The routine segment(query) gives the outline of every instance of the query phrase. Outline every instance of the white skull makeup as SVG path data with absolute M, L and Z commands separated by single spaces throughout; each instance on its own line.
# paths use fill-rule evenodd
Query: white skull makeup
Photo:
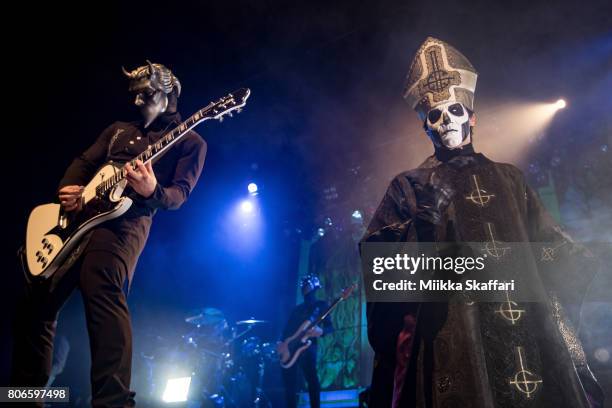
M 448 102 L 439 105 L 429 111 L 425 121 L 425 129 L 435 146 L 450 149 L 454 149 L 460 147 L 470 136 L 469 112 L 465 106 L 458 102 Z
M 136 94 L 134 103 L 140 110 L 144 120 L 144 125 L 146 129 L 159 115 L 165 112 L 168 107 L 169 102 L 168 95 L 173 92 L 176 92 L 176 97 L 180 96 L 181 89 L 181 85 L 179 81 L 168 68 L 160 64 L 154 64 L 147 60 L 147 65 L 139 67 L 132 71 L 123 70 L 124 74 L 130 79 L 130 83 L 129 90 Z

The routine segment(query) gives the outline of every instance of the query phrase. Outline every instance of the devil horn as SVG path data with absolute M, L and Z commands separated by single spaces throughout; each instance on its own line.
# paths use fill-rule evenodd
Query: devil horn
M 149 75 L 151 75 L 152 76 L 156 70 L 153 64 L 150 60 L 147 59 L 146 61 L 149 67 Z
M 133 74 L 130 72 L 126 70 L 124 66 L 121 67 L 121 68 L 124 75 L 128 77 L 129 78 L 133 78 Z

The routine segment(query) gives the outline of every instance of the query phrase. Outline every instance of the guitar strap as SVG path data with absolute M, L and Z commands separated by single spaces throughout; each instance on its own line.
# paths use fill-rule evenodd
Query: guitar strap
M 310 319 L 311 323 L 315 321 L 319 318 L 320 307 L 315 307 L 315 308 L 312 313 L 310 317 Z
M 107 161 L 110 161 L 111 154 L 112 149 L 120 135 L 126 130 L 122 128 L 118 128 L 113 135 L 110 140 L 107 149 L 107 153 L 106 157 Z M 161 132 L 162 136 L 169 129 L 171 125 L 178 125 L 178 123 L 174 122 L 170 122 Z
M 120 134 L 124 132 L 125 129 L 119 128 L 115 131 L 115 132 L 113 136 L 111 138 L 108 146 L 106 158 L 108 160 L 110 157 L 112 148 Z

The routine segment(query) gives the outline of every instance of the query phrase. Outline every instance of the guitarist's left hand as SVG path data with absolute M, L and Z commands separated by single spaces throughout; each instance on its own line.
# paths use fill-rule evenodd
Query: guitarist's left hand
M 308 337 L 319 337 L 323 335 L 323 329 L 317 325 L 309 330 L 308 331 L 306 335 Z
M 150 161 L 145 164 L 141 161 L 137 159 L 136 164 L 136 170 L 130 164 L 126 164 L 127 173 L 126 177 L 129 185 L 139 194 L 145 198 L 149 198 L 155 190 L 157 183 L 157 181 Z

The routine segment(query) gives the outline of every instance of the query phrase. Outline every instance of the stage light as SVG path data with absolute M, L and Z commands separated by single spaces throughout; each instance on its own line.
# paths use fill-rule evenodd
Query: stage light
M 256 183 L 250 182 L 247 187 L 249 194 L 254 195 L 258 192 L 258 187 Z
M 260 249 L 265 242 L 263 238 L 264 229 L 264 222 L 261 205 L 258 201 L 258 196 L 243 196 L 229 207 L 223 224 L 225 239 L 237 256 L 244 257 L 251 257 Z
M 319 237 L 323 237 L 325 234 L 325 229 L 323 228 L 318 228 L 317 233 L 317 234 Z
M 352 214 L 352 218 L 356 220 L 361 220 L 363 218 L 362 214 L 360 210 L 354 210 Z
M 547 130 L 551 123 L 564 106 L 568 108 L 568 101 L 561 99 L 539 103 L 518 101 L 500 103 L 482 104 L 483 108 L 478 111 L 478 122 L 475 128 L 477 133 L 488 137 L 478 138 L 478 148 L 493 159 L 500 162 L 521 162 L 538 143 L 548 138 Z
M 169 403 L 178 402 L 182 402 L 187 401 L 187 398 L 190 386 L 191 381 L 191 377 L 182 377 L 178 378 L 171 378 L 167 380 L 166 384 L 162 398 L 163 401 Z
M 252 213 L 254 209 L 254 206 L 252 202 L 248 200 L 245 200 L 241 203 L 240 208 L 243 213 Z
M 564 99 L 560 99 L 555 102 L 555 106 L 557 110 L 565 108 L 566 106 L 567 105 L 565 100 Z

